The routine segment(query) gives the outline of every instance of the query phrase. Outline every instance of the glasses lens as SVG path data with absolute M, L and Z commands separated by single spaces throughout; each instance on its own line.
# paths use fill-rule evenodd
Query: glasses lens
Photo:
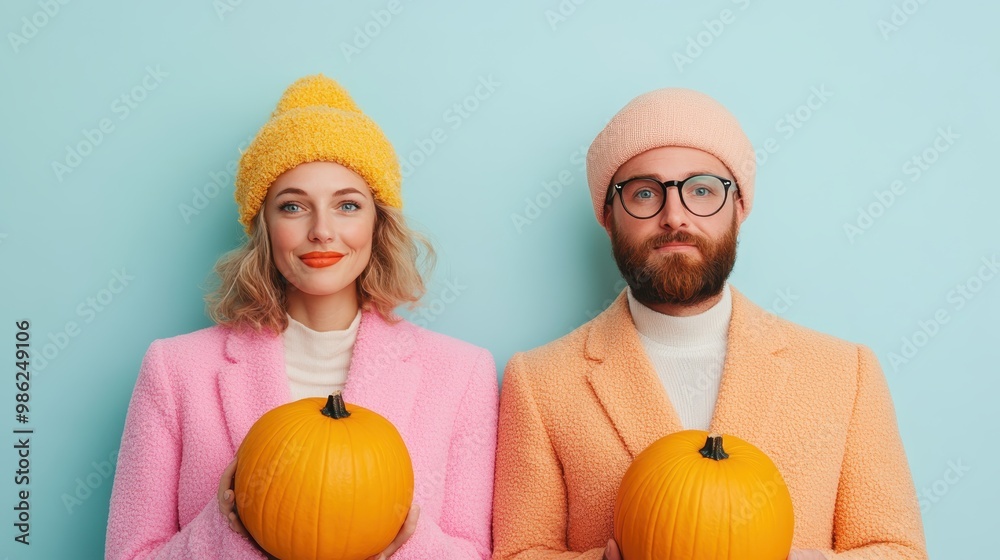
M 656 215 L 662 207 L 664 194 L 662 186 L 654 181 L 643 179 L 635 179 L 629 181 L 622 186 L 621 199 L 626 210 L 635 217 L 646 218 Z
M 725 202 L 726 191 L 722 180 L 713 176 L 702 175 L 689 178 L 682 186 L 681 193 L 684 203 L 693 214 L 704 216 L 711 215 L 719 210 Z

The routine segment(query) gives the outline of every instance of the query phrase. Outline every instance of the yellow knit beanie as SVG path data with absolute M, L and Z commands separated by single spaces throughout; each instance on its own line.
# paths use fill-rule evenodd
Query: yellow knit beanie
M 360 110 L 343 87 L 330 78 L 318 74 L 298 79 L 285 91 L 270 119 L 260 130 L 241 157 L 235 181 L 235 199 L 239 209 L 240 220 L 248 234 L 251 230 L 254 217 L 261 208 L 268 188 L 280 174 L 302 163 L 317 161 L 335 162 L 351 169 L 365 180 L 376 199 L 392 207 L 401 208 L 401 172 L 394 149 L 379 127 Z

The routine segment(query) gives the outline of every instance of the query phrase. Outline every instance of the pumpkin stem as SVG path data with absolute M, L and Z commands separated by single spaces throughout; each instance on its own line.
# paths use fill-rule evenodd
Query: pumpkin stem
M 326 416 L 335 419 L 340 419 L 348 417 L 352 413 L 348 412 L 340 390 L 329 395 L 325 408 L 321 409 L 321 413 Z
M 721 435 L 713 433 L 708 436 L 705 446 L 699 451 L 703 457 L 712 459 L 717 461 L 726 459 L 730 456 L 723 450 L 723 440 Z

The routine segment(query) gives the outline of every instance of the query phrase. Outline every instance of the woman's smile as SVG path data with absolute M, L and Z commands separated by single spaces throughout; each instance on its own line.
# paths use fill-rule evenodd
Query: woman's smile
M 335 252 L 310 252 L 299 257 L 303 263 L 312 268 L 322 268 L 334 265 L 343 258 L 343 254 Z

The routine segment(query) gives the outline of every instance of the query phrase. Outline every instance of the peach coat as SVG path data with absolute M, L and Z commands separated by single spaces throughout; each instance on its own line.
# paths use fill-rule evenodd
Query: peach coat
M 919 507 L 886 381 L 870 349 L 803 328 L 765 312 L 734 289 L 723 374 L 711 430 L 746 439 L 767 453 L 780 470 L 789 489 L 795 512 L 794 548 L 819 549 L 830 559 L 918 560 L 927 558 Z M 623 292 L 605 312 L 562 338 L 529 352 L 516 354 L 508 363 L 501 391 L 493 518 L 494 560 L 577 559 L 599 560 L 612 533 L 613 506 L 619 484 L 632 459 L 654 441 L 683 427 L 639 339 Z

